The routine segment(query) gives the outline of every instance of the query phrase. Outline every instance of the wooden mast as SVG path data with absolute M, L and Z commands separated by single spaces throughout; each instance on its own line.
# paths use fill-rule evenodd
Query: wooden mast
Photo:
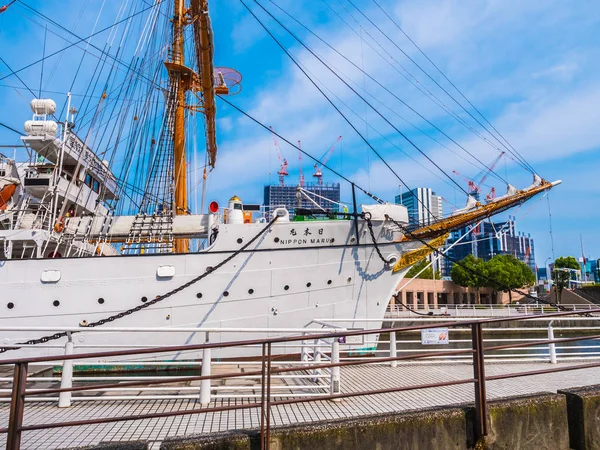
M 212 31 L 208 11 L 207 0 L 190 0 L 190 9 L 185 8 L 185 0 L 174 0 L 173 37 L 170 61 L 165 62 L 169 75 L 171 92 L 175 94 L 175 101 L 173 117 L 174 192 L 175 196 L 174 205 L 176 215 L 189 214 L 187 192 L 187 167 L 185 129 L 185 110 L 200 111 L 205 117 L 206 147 L 208 155 L 208 164 L 212 169 L 215 165 L 217 151 L 215 122 L 216 118 L 215 90 L 225 95 L 229 92 L 227 86 L 220 86 L 218 91 L 215 86 L 213 67 L 213 48 Z M 185 65 L 183 38 L 184 29 L 187 24 L 193 24 L 194 39 L 197 65 L 201 76 Z M 189 245 L 189 239 L 176 239 L 174 249 L 175 253 L 187 253 Z M 186 104 L 186 91 L 192 91 L 201 102 L 199 107 Z
M 188 213 L 187 188 L 187 166 L 185 146 L 185 96 L 189 83 L 184 82 L 184 75 L 181 70 L 184 66 L 183 34 L 185 22 L 184 0 L 174 0 L 173 36 L 172 55 L 172 64 L 170 72 L 171 89 L 176 91 L 176 101 L 173 126 L 174 177 L 175 199 L 175 215 L 183 215 Z M 175 253 L 186 253 L 190 242 L 186 239 L 175 239 Z

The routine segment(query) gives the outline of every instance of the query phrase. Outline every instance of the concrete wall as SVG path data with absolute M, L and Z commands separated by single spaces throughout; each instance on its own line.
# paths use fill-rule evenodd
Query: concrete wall
M 434 409 L 420 412 L 381 416 L 271 429 L 271 450 L 373 450 L 460 450 L 464 449 L 493 450 L 562 450 L 570 448 L 570 439 L 566 396 L 561 394 L 540 394 L 527 397 L 505 399 L 489 403 L 489 435 L 475 443 L 473 422 L 474 412 L 472 407 L 453 407 Z M 260 448 L 259 433 L 255 430 L 247 432 L 233 432 L 217 435 L 201 435 L 182 438 L 166 439 L 161 446 L 161 450 L 252 450 Z M 597 429 L 589 432 L 599 434 Z M 595 425 L 590 422 L 590 429 Z
M 569 424 L 570 444 L 572 449 L 579 450 L 585 450 L 600 449 L 600 385 L 583 388 L 571 389 L 560 392 L 566 395 L 569 418 Z

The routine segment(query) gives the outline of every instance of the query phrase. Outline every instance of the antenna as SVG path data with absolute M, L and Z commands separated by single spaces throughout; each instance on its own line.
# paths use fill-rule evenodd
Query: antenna
M 242 76 L 239 72 L 233 69 L 225 67 L 214 67 L 214 76 L 215 94 L 222 95 L 228 95 L 230 96 L 239 94 L 241 92 L 242 88 L 241 84 Z

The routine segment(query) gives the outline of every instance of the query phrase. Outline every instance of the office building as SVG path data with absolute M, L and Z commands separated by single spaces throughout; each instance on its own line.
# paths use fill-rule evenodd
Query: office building
M 290 216 L 294 216 L 294 212 L 297 207 L 312 209 L 317 209 L 322 208 L 326 210 L 336 212 L 340 211 L 339 203 L 340 201 L 340 183 L 307 183 L 302 188 L 305 192 L 305 196 L 298 191 L 298 186 L 264 185 L 264 204 L 268 213 L 278 207 L 284 207 L 290 211 Z
M 517 231 L 515 219 L 510 216 L 506 222 L 484 222 L 473 230 L 469 227 L 461 229 L 452 233 L 447 242 L 448 247 L 461 239 L 459 243 L 448 251 L 448 256 L 456 260 L 460 260 L 471 254 L 486 261 L 500 254 L 510 254 L 531 268 L 535 275 L 536 271 L 534 240 L 530 235 Z M 442 267 L 442 276 L 450 276 L 450 271 L 453 263 L 445 258 Z
M 442 197 L 437 195 L 429 188 L 416 188 L 400 194 L 395 197 L 395 203 L 404 205 L 408 211 L 410 225 L 415 225 L 419 226 L 431 224 L 442 217 Z

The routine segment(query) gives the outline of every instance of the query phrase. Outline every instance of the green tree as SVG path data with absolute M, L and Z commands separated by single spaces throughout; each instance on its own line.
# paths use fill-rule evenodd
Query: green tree
M 554 281 L 557 295 L 557 303 L 561 303 L 563 289 L 567 286 L 572 275 L 570 270 L 556 270 L 559 269 L 571 269 L 580 270 L 581 268 L 576 258 L 570 256 L 565 257 L 560 257 L 555 260 L 554 269 L 551 274 Z
M 476 258 L 472 255 L 468 255 L 458 263 L 453 264 L 450 274 L 452 280 L 457 284 L 464 287 L 476 288 L 476 303 L 481 304 L 480 295 L 480 288 L 487 286 L 487 268 L 485 263 L 481 258 Z
M 512 303 L 512 290 L 535 284 L 535 276 L 533 272 L 528 266 L 511 255 L 496 255 L 486 263 L 487 274 L 489 278 L 486 281 L 488 286 L 497 291 L 509 292 L 509 297 Z
M 411 279 L 427 266 L 430 262 L 424 258 L 412 266 L 406 274 L 405 278 Z M 417 278 L 422 279 L 434 279 L 434 274 L 431 266 L 426 269 L 420 274 L 419 274 Z M 441 275 L 439 271 L 436 271 L 435 275 L 435 279 L 440 279 Z

